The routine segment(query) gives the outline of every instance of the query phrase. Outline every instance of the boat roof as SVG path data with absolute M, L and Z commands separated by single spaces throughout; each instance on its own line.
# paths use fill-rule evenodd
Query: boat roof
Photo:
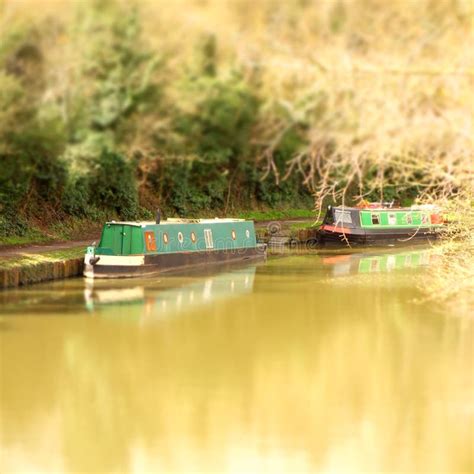
M 246 219 L 229 218 L 199 219 L 172 218 L 168 218 L 168 219 L 160 221 L 160 223 L 158 224 L 154 221 L 113 221 L 109 221 L 105 223 L 107 224 L 126 225 L 130 226 L 141 227 L 152 225 L 164 225 L 183 224 L 187 224 L 191 223 L 198 224 L 221 223 L 232 222 L 244 222 Z

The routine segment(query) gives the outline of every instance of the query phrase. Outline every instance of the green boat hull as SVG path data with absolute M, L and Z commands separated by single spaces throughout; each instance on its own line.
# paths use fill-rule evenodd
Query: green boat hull
M 205 219 L 193 220 L 175 219 L 158 223 L 142 222 L 108 222 L 104 227 L 99 245 L 89 247 L 86 253 L 84 275 L 89 278 L 119 278 L 155 274 L 203 265 L 212 265 L 237 261 L 266 259 L 266 246 L 257 243 L 254 222 L 237 219 Z

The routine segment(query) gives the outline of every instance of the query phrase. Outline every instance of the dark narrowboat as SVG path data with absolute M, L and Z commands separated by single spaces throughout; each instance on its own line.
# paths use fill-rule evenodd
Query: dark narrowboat
M 443 226 L 443 219 L 439 210 L 433 206 L 414 206 L 409 208 L 391 207 L 380 204 L 370 204 L 363 207 L 346 207 L 342 206 L 336 207 L 329 206 L 322 224 L 318 231 L 318 242 L 323 245 L 328 243 L 352 245 L 357 244 L 363 245 L 413 243 L 422 240 L 432 240 L 438 237 Z
M 84 277 L 93 278 L 114 278 L 140 276 L 194 266 L 246 260 L 261 260 L 266 258 L 266 245 L 257 243 L 254 222 L 240 219 L 219 219 L 170 219 L 153 222 L 107 222 L 103 229 L 99 246 L 88 246 L 85 257 Z

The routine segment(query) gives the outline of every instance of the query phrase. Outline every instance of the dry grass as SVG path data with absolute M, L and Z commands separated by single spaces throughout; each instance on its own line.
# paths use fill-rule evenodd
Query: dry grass
M 446 199 L 440 203 L 451 220 L 451 224 L 447 227 L 445 238 L 441 246 L 441 259 L 438 265 L 433 268 L 420 285 L 427 298 L 432 300 L 436 304 L 443 303 L 448 305 L 453 316 L 474 318 L 474 203 L 472 193 L 453 200 Z

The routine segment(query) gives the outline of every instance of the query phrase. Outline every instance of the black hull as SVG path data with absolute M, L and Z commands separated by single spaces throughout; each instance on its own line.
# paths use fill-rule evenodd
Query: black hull
M 403 245 L 435 240 L 439 237 L 439 232 L 424 228 L 413 228 L 411 229 L 382 229 L 376 230 L 350 229 L 350 232 L 345 234 L 341 232 L 322 230 L 318 230 L 318 242 L 322 245 L 335 245 L 342 246 L 363 245 L 367 246 L 374 245 Z
M 135 277 L 179 271 L 184 269 L 196 267 L 200 266 L 217 265 L 235 262 L 266 260 L 266 245 L 259 245 L 253 248 L 191 252 L 180 252 L 167 254 L 145 255 L 145 263 L 142 265 L 102 265 L 98 264 L 94 265 L 86 264 L 84 272 L 85 276 L 95 278 L 122 278 Z

